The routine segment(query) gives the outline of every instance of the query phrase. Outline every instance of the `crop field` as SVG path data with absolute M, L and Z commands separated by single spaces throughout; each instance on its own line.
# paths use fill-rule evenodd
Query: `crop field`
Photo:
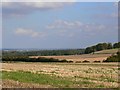
M 64 60 L 76 62 L 82 61 L 81 62 L 86 60 L 90 62 L 98 61 L 102 62 L 104 60 L 108 57 L 112 55 L 110 54 L 85 54 L 81 55 L 75 55 L 61 56 L 30 56 L 30 58 L 37 58 L 42 57 L 49 58 L 53 58 L 61 60 L 66 59 Z
M 119 52 L 120 48 L 116 48 L 118 49 L 110 49 L 106 50 L 96 51 L 95 54 L 115 54 L 118 50 Z
M 118 63 L 36 63 L 21 62 L 17 63 L 2 63 L 2 76 L 3 81 L 2 86 L 5 87 L 15 87 L 13 88 L 20 87 L 26 87 L 30 88 L 34 87 L 45 88 L 58 87 L 63 88 L 61 87 L 79 88 L 117 88 L 118 86 L 118 72 L 119 68 L 118 67 Z

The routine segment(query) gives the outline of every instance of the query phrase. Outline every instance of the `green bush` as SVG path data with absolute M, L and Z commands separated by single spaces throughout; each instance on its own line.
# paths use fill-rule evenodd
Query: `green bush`
M 116 52 L 118 53 L 115 55 L 113 55 L 109 57 L 105 60 L 102 62 L 120 62 L 120 52 Z
M 83 63 L 89 63 L 91 61 L 84 60 Z
M 100 63 L 100 61 L 93 61 L 96 63 Z

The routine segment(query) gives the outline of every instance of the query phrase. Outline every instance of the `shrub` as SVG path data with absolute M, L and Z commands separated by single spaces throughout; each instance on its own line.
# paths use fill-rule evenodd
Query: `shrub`
M 74 63 L 81 63 L 81 61 L 77 61 Z
M 21 56 L 17 56 L 15 57 L 4 57 L 2 58 L 2 62 L 17 62 L 15 61 L 19 62 L 17 61 L 28 62 L 71 62 L 73 61 L 68 61 L 64 59 L 65 60 L 61 60 L 52 58 L 46 58 L 42 57 L 38 58 L 32 58 Z
M 93 61 L 96 63 L 100 63 L 100 61 Z
M 73 61 L 68 61 L 68 63 L 73 63 Z
M 83 63 L 89 63 L 91 61 L 84 60 Z
M 68 61 L 64 59 L 64 60 L 59 61 L 61 62 L 68 62 Z
M 115 55 L 113 55 L 109 57 L 105 60 L 102 62 L 120 62 L 120 52 L 116 52 L 118 53 Z

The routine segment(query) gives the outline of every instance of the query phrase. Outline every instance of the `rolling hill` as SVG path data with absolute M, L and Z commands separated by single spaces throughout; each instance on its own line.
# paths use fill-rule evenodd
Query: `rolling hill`
M 116 48 L 118 49 L 111 49 L 105 50 L 94 52 L 94 54 L 113 54 L 117 53 L 117 52 L 120 48 Z
M 102 61 L 107 59 L 107 58 L 113 54 L 116 54 L 118 50 L 119 49 L 108 49 L 110 50 L 105 50 L 94 52 L 94 55 L 93 53 L 89 54 L 75 55 L 69 55 L 55 56 L 30 56 L 30 58 L 38 58 L 42 57 L 47 58 L 52 58 L 59 59 L 60 60 L 65 59 L 69 61 L 77 62 L 80 61 L 81 62 L 86 60 L 91 62 L 98 61 L 102 62 Z

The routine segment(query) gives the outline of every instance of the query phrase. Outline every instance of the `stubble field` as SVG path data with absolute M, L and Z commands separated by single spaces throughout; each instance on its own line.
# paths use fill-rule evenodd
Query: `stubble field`
M 118 86 L 118 63 L 30 63 L 20 62 L 18 63 L 2 63 L 3 81 L 3 87 L 40 87 L 44 88 L 49 87 L 64 87 L 83 88 L 117 88 Z
M 112 55 L 110 54 L 85 54 L 81 55 L 73 55 L 63 56 L 65 55 L 61 56 L 30 56 L 30 58 L 38 58 L 42 57 L 47 58 L 52 58 L 62 60 L 64 59 L 68 61 L 73 61 L 74 63 L 77 62 L 89 61 L 90 62 L 98 61 L 103 62 L 101 61 L 108 59 L 106 58 Z

